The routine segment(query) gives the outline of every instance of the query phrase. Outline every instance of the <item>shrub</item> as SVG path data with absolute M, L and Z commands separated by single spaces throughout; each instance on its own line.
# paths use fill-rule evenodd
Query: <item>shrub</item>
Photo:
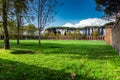
M 49 31 L 47 29 L 44 34 L 45 39 L 48 39 L 49 33 Z
M 100 35 L 98 31 L 99 30 L 94 30 L 92 34 L 95 39 L 98 38 L 96 37 Z
M 61 37 L 60 33 L 57 32 L 56 35 L 56 39 L 60 39 L 60 35 Z
M 77 31 L 76 29 L 72 35 L 72 38 L 75 39 L 80 39 L 80 32 L 77 28 Z
M 86 39 L 87 37 L 87 35 L 86 34 L 82 34 L 81 37 L 82 39 Z
M 51 32 L 49 35 L 50 40 L 51 39 L 55 39 L 56 37 L 54 32 Z
M 66 31 L 66 35 L 67 39 L 70 39 L 71 37 L 71 32 L 69 30 L 67 33 Z

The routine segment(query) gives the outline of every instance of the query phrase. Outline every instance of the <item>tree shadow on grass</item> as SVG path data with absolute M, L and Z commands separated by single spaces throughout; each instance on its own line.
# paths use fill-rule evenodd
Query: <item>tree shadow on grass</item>
M 10 53 L 15 54 L 34 54 L 36 52 L 29 50 L 14 50 Z
M 80 57 L 85 57 L 89 59 L 95 59 L 106 60 L 110 60 L 117 56 L 118 56 L 118 55 L 113 48 L 109 45 L 96 45 L 98 44 L 94 45 L 92 45 L 88 44 L 90 45 L 72 44 L 65 44 L 49 43 L 42 43 L 42 45 L 40 48 L 37 43 L 32 44 L 34 43 L 27 44 L 23 43 L 25 44 L 21 44 L 20 46 L 15 47 L 17 49 L 15 50 L 12 52 L 10 53 L 17 54 L 22 54 L 31 53 L 29 54 L 33 53 L 37 53 L 35 52 L 38 51 L 43 54 L 73 54 L 74 56 L 74 60 L 75 58 L 78 59 Z M 26 49 L 29 51 L 24 51 L 24 49 Z M 17 50 L 18 49 L 21 49 L 21 51 Z M 77 58 L 75 55 L 78 55 Z M 22 50 L 23 48 L 23 52 Z
M 53 70 L 48 68 L 38 67 L 33 65 L 29 65 L 22 63 L 18 63 L 20 62 L 13 61 L 2 59 L 0 59 L 0 80 L 98 80 L 100 79 L 84 76 L 86 75 L 80 75 L 76 74 L 75 76 L 73 75 L 72 77 L 71 73 L 66 73 L 65 71 L 61 70 Z
M 107 45 L 96 45 L 98 44 L 94 45 L 83 45 L 77 44 L 79 45 L 69 44 L 43 44 L 43 45 L 39 50 L 44 54 L 73 54 L 74 56 L 73 58 L 75 59 L 75 56 L 76 58 L 77 60 L 78 58 L 80 59 L 81 57 L 85 57 L 89 59 L 93 59 L 108 60 L 112 59 L 117 56 L 118 56 L 118 55 L 112 47 L 113 46 Z M 76 56 L 74 55 L 78 55 Z

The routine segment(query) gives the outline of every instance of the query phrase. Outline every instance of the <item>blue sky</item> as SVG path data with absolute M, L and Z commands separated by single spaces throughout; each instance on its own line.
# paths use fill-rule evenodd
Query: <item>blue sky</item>
M 105 14 L 102 12 L 100 12 L 95 9 L 96 5 L 94 0 L 59 0 L 57 1 L 62 2 L 65 4 L 62 6 L 60 6 L 56 8 L 57 13 L 55 17 L 55 21 L 48 26 L 61 26 L 67 23 L 75 24 L 81 22 L 79 21 L 91 18 L 100 18 Z

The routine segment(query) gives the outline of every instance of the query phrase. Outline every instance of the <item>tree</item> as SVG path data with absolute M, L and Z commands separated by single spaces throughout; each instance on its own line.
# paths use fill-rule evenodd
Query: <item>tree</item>
M 80 39 L 80 30 L 78 29 L 76 29 L 72 35 L 73 37 L 73 39 Z
M 71 39 L 71 32 L 69 31 L 67 31 L 66 34 L 67 39 Z
M 58 31 L 56 34 L 56 39 L 59 39 L 61 35 Z
M 39 47 L 41 45 L 41 41 L 40 43 L 41 38 L 40 35 L 43 28 L 48 24 L 52 22 L 53 22 L 54 18 L 54 17 L 56 13 L 55 9 L 57 5 L 57 0 L 38 0 L 38 4 L 37 11 L 38 15 L 37 13 L 38 17 L 38 22 L 39 36 Z
M 35 26 L 36 25 L 30 24 L 28 24 L 28 25 L 24 27 L 24 33 L 25 31 L 29 34 L 27 35 L 34 36 L 34 34 L 37 29 Z
M 9 40 L 8 30 L 7 25 L 8 19 L 7 21 L 8 14 L 7 16 L 8 10 L 7 1 L 9 0 L 1 0 L 0 3 L 1 1 L 2 9 L 1 7 L 2 11 L 2 18 L 3 22 L 4 36 L 4 48 L 6 49 L 10 49 Z
M 104 14 L 110 15 L 114 15 L 119 12 L 120 8 L 120 0 L 95 0 L 96 4 L 97 4 L 96 9 L 100 11 L 104 11 L 106 13 Z
M 50 32 L 49 35 L 50 40 L 51 39 L 55 39 L 56 37 L 55 33 L 54 32 Z
M 99 36 L 100 35 L 98 31 L 99 30 L 94 30 L 92 34 L 96 40 L 97 36 Z
M 27 15 L 31 12 L 29 12 L 30 7 L 28 6 L 31 4 L 28 4 L 34 0 L 13 0 L 13 10 L 14 8 L 13 12 L 14 10 L 13 14 L 15 14 L 17 23 L 17 44 L 19 44 L 20 34 L 20 29 L 22 22 L 25 18 L 29 16 Z M 23 18 L 24 18 L 24 19 L 23 19 Z
M 3 36 L 4 35 L 3 28 L 2 24 L 0 22 L 0 40 L 2 35 Z
M 44 35 L 45 39 L 48 39 L 49 35 L 50 32 L 47 30 L 45 30 Z
M 17 38 L 16 37 L 17 29 L 15 20 L 9 20 L 8 23 L 8 31 L 10 39 L 12 38 L 13 39 Z

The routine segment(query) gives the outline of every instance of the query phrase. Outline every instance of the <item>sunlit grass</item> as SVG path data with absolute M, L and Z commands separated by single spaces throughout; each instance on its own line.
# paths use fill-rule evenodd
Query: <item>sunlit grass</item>
M 23 40 L 19 41 L 22 43 L 20 45 L 16 45 L 16 41 L 15 40 L 11 40 L 10 42 L 11 46 L 11 50 L 5 50 L 1 47 L 3 47 L 3 41 L 0 41 L 0 80 L 115 80 L 120 79 L 120 58 L 118 55 L 111 46 L 112 45 L 106 45 L 104 41 L 98 41 L 92 40 L 94 41 L 82 40 L 42 40 L 42 45 L 40 48 L 38 45 L 38 41 L 36 40 Z

